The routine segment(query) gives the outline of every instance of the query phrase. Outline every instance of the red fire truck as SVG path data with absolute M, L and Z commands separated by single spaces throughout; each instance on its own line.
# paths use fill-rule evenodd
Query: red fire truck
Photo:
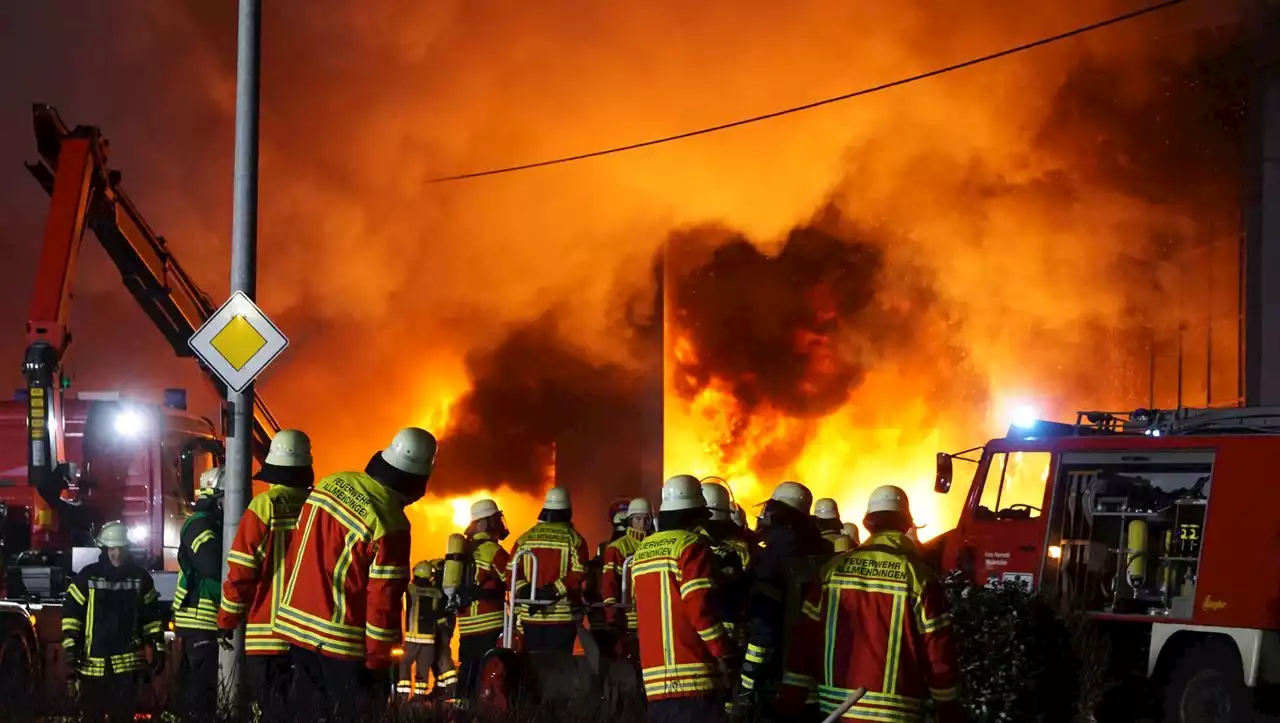
M 948 493 L 956 459 L 977 464 L 958 525 L 931 544 L 945 567 L 968 572 L 976 582 L 1019 580 L 1068 609 L 1086 612 L 1123 640 L 1125 650 L 1141 648 L 1138 666 L 1162 691 L 1165 721 L 1250 721 L 1257 694 L 1280 681 L 1280 486 L 1273 484 L 1274 464 L 1280 462 L 1280 408 L 1141 410 L 1130 413 L 1081 412 L 1074 424 L 1030 420 L 1010 428 L 1008 435 L 975 449 L 938 455 L 936 492 Z
M 61 367 L 71 341 L 69 321 L 72 282 L 84 230 L 91 230 L 121 273 L 123 283 L 179 356 L 193 357 L 187 340 L 217 309 L 179 265 L 164 240 L 152 231 L 122 189 L 120 173 L 107 167 L 107 142 L 99 129 L 82 125 L 70 130 L 52 107 L 36 105 L 34 119 L 39 159 L 27 168 L 51 197 L 27 327 L 28 343 L 23 369 L 26 386 L 0 405 L 0 632 L 0 687 L 24 687 L 37 680 L 57 681 L 61 674 L 60 611 L 67 581 L 79 568 L 98 557 L 93 535 L 105 521 L 125 521 L 136 557 L 150 565 L 163 600 L 171 600 L 176 583 L 178 532 L 188 513 L 200 473 L 222 462 L 224 450 L 218 423 L 186 412 L 186 391 L 165 390 L 162 402 L 132 399 L 114 392 L 72 392 Z M 259 398 L 254 409 L 254 448 L 260 460 L 278 426 Z M 207 369 L 205 377 L 225 400 L 225 388 Z

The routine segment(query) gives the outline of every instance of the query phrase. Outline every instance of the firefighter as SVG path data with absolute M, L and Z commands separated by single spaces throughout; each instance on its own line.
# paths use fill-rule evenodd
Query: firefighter
M 117 520 L 103 525 L 96 541 L 102 552 L 99 560 L 84 567 L 75 577 L 68 589 L 62 613 L 63 648 L 68 672 L 78 680 L 84 708 L 84 720 L 96 721 L 108 718 L 114 723 L 133 721 L 139 672 L 146 668 L 145 647 L 152 648 L 152 669 L 157 672 L 163 667 L 163 611 L 151 576 L 132 560 L 127 548 L 129 542 L 126 526 Z
M 526 557 L 521 567 L 520 576 L 522 589 L 518 591 L 518 597 L 527 598 L 531 587 L 537 600 L 555 602 L 544 605 L 526 605 L 521 617 L 525 649 L 530 652 L 556 650 L 571 653 L 576 639 L 580 616 L 573 608 L 580 603 L 587 551 L 585 540 L 572 525 L 572 508 L 568 489 L 553 487 L 547 493 L 537 523 L 517 540 L 513 555 L 529 549 L 538 562 L 538 577 L 531 581 L 532 561 Z
M 850 540 L 850 549 L 858 547 L 860 544 L 860 532 L 858 526 L 851 522 L 843 523 L 843 529 L 844 535 Z
M 726 632 L 714 596 L 714 557 L 707 538 L 694 531 L 709 518 L 699 479 L 689 475 L 679 475 L 666 480 L 662 489 L 657 533 L 646 537 L 635 553 L 631 566 L 643 682 L 648 703 L 648 719 L 654 723 L 711 722 L 723 716 L 723 694 L 736 649 Z
M 830 543 L 835 551 L 845 551 L 852 547 L 851 541 L 845 534 L 844 527 L 841 521 L 838 506 L 835 500 L 830 498 L 820 498 L 814 504 L 814 521 L 821 533 L 822 537 Z
M 430 432 L 410 426 L 398 432 L 386 449 L 373 455 L 363 472 L 347 471 L 325 477 L 315 487 L 304 506 L 286 554 L 281 598 L 273 630 L 288 642 L 294 670 L 293 706 L 304 718 L 358 717 L 391 687 L 387 676 L 394 664 L 393 651 L 401 641 L 402 598 L 408 586 L 410 574 L 410 525 L 403 508 L 423 497 L 436 459 L 437 441 Z
M 856 688 L 866 688 L 866 695 L 845 715 L 846 719 L 907 722 L 922 720 L 925 698 L 933 698 L 938 723 L 950 723 L 960 718 L 956 697 L 956 665 L 950 617 L 941 584 L 920 558 L 918 548 L 905 534 L 913 526 L 907 494 L 896 486 L 882 486 L 871 493 L 864 524 L 871 536 L 864 546 L 833 558 L 806 599 L 788 658 L 778 710 L 789 719 L 798 716 L 814 687 L 823 715 L 831 714 Z
M 586 563 L 583 587 L 583 599 L 588 605 L 587 617 L 589 629 L 599 649 L 603 651 L 610 651 L 614 645 L 614 636 L 610 628 L 603 595 L 602 579 L 605 562 L 604 558 L 608 546 L 626 534 L 629 527 L 628 508 L 630 501 L 626 499 L 618 499 L 611 504 L 608 513 L 612 529 L 610 539 L 598 544 L 595 556 Z
M 224 469 L 214 468 L 201 474 L 193 512 L 182 525 L 177 556 L 179 574 L 173 604 L 173 619 L 175 631 L 182 644 L 182 660 L 179 699 L 181 708 L 189 717 L 209 720 L 217 714 L 218 656 L 218 618 L 222 573 L 223 487 Z
M 701 481 L 701 490 L 711 518 L 697 530 L 712 541 L 712 550 L 716 559 L 718 600 L 727 632 L 737 642 L 746 610 L 745 605 L 750 579 L 747 575 L 752 559 L 752 543 L 748 540 L 739 526 L 733 523 L 731 517 L 734 507 L 728 487 L 718 481 L 707 481 L 715 478 Z
M 251 702 L 257 704 L 262 721 L 268 723 L 285 719 L 285 707 L 291 675 L 287 642 L 271 630 L 278 603 L 277 591 L 280 584 L 284 559 L 300 513 L 314 482 L 313 462 L 309 437 L 300 430 L 284 429 L 275 434 L 260 470 L 254 478 L 270 486 L 253 498 L 240 521 L 228 557 L 228 573 L 222 588 L 222 600 L 218 616 L 219 637 L 229 643 L 236 628 L 245 623 L 246 678 Z
M 735 716 L 750 718 L 755 711 L 767 718 L 773 717 L 771 708 L 781 681 L 789 621 L 794 620 L 809 586 L 816 582 L 819 567 L 834 551 L 832 545 L 822 537 L 810 514 L 813 496 L 806 486 L 793 481 L 784 481 L 778 485 L 763 506 L 757 529 L 762 548 L 753 561 L 751 570 L 752 582 L 747 601 L 747 646 L 744 653 L 738 689 L 731 706 Z
M 651 507 L 648 501 L 642 498 L 631 499 L 626 511 L 628 524 L 625 534 L 611 542 L 605 550 L 602 573 L 602 585 L 603 603 L 607 606 L 614 606 L 623 602 L 622 595 L 623 568 L 627 560 L 633 556 L 643 540 L 654 531 Z M 637 627 L 635 613 L 606 606 L 605 612 L 610 634 L 603 649 L 615 651 L 621 657 L 634 660 L 636 652 L 634 643 Z
M 470 523 L 466 530 L 468 563 L 461 592 L 457 614 L 459 664 L 458 697 L 470 701 L 473 697 L 483 658 L 489 651 L 497 647 L 502 630 L 509 555 L 500 543 L 510 535 L 503 515 L 494 499 L 482 499 L 473 503 L 470 509 Z
M 406 593 L 404 653 L 400 661 L 397 691 L 403 698 L 425 696 L 430 692 L 429 676 L 435 674 L 435 691 L 446 698 L 453 697 L 457 674 L 449 647 L 453 630 L 453 618 L 446 610 L 442 586 L 444 558 L 416 563 L 413 569 L 411 582 Z

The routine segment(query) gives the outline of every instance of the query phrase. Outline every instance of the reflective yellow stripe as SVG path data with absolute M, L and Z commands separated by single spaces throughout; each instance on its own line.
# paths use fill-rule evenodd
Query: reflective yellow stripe
M 392 580 L 409 579 L 409 568 L 406 566 L 392 566 L 374 565 L 370 567 L 369 576 L 372 579 L 387 579 Z
M 197 552 L 204 544 L 215 539 L 216 535 L 212 530 L 205 530 L 195 536 L 191 543 L 191 549 L 193 554 Z
M 680 592 L 682 599 L 686 598 L 693 592 L 700 590 L 708 590 L 712 588 L 712 584 L 710 580 L 706 578 L 696 578 L 683 583 L 680 588 Z

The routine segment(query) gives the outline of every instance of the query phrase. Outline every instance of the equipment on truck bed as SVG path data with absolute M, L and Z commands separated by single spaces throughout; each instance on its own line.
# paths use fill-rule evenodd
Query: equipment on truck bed
M 939 453 L 935 489 L 941 494 L 950 490 L 953 458 L 976 463 L 976 472 L 957 526 L 925 545 L 946 568 L 962 570 L 977 584 L 1012 582 L 1025 584 L 1070 610 L 1086 613 L 1128 642 L 1116 649 L 1130 651 L 1135 634 L 1144 640 L 1140 671 L 1166 685 L 1167 721 L 1184 721 L 1181 699 L 1207 693 L 1196 686 L 1221 686 L 1236 707 L 1249 706 L 1255 688 L 1280 684 L 1280 485 L 1273 484 L 1280 458 L 1280 408 L 1138 410 L 1128 413 L 1080 412 L 1075 424 L 1036 422 L 1009 429 L 1011 434 L 958 454 Z
M 37 103 L 32 110 L 39 159 L 26 167 L 51 197 L 27 325 L 28 343 L 23 366 L 25 385 L 10 402 L 0 402 L 0 540 L 7 567 L 7 600 L 0 600 L 0 630 L 19 631 L 0 640 L 0 661 L 23 660 L 23 675 L 55 674 L 60 666 L 60 603 L 68 576 L 82 561 L 96 559 L 93 532 L 105 520 L 120 519 L 127 525 L 132 550 L 150 567 L 176 570 L 177 532 L 187 514 L 201 473 L 222 463 L 223 442 L 215 423 L 187 412 L 185 390 L 165 390 L 163 404 L 144 403 L 113 392 L 71 392 L 62 367 L 73 336 L 70 331 L 71 287 L 85 229 L 91 230 L 119 271 L 124 284 L 179 357 L 193 356 L 187 340 L 217 309 L 175 259 L 164 239 L 153 232 L 121 187 L 121 174 L 107 166 L 108 144 L 100 129 L 88 126 L 67 127 L 53 107 Z M 278 425 L 259 396 L 253 414 L 254 453 L 261 462 Z M 157 591 L 171 599 L 175 573 L 155 573 Z M 225 400 L 225 390 L 217 376 L 204 369 L 206 379 Z

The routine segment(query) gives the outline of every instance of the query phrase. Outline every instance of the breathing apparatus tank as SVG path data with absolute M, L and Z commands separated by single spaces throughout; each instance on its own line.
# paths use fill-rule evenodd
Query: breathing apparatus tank
M 462 534 L 454 533 L 448 536 L 446 544 L 446 551 L 444 567 L 442 578 L 442 588 L 446 598 L 453 599 L 463 583 L 465 567 L 466 547 L 466 539 Z
M 1145 582 L 1147 571 L 1147 562 L 1146 557 L 1148 537 L 1148 526 L 1146 521 L 1139 519 L 1129 521 L 1126 548 L 1128 563 L 1127 570 L 1130 587 L 1136 592 Z

